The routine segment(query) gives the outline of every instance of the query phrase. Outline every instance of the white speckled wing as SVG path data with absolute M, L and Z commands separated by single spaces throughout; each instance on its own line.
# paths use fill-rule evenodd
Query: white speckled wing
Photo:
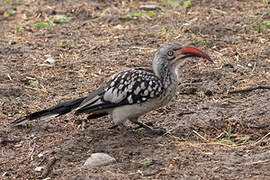
M 99 92 L 92 92 L 96 94 L 94 96 L 90 94 L 91 98 L 87 98 L 76 111 L 76 114 L 80 113 L 89 112 L 101 111 L 120 106 L 145 102 L 151 99 L 160 97 L 164 90 L 161 82 L 158 77 L 154 75 L 150 70 L 139 68 L 136 69 L 129 69 L 118 73 L 110 77 L 106 84 L 106 86 L 102 88 L 102 90 L 99 89 Z

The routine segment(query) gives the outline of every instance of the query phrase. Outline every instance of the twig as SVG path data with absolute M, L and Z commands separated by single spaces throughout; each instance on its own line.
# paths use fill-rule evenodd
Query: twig
M 255 62 L 253 67 L 252 72 L 254 72 L 256 68 L 256 62 Z
M 220 138 L 222 136 L 223 136 L 224 133 L 219 134 L 217 137 L 213 138 L 216 140 Z
M 207 142 L 209 141 L 197 132 L 194 130 L 193 129 L 193 133 L 194 133 L 199 137 L 205 141 Z
M 266 138 L 266 137 L 270 135 L 270 132 L 269 132 L 259 140 L 252 145 L 256 145 Z
M 213 11 L 220 13 L 225 15 L 226 14 L 228 13 L 224 11 L 218 9 L 212 8 Z
M 256 126 L 248 126 L 251 128 L 261 129 L 265 129 L 270 127 L 270 124 L 266 125 Z
M 12 80 L 12 79 L 10 75 L 11 74 L 7 74 L 8 77 L 11 82 Z
M 33 154 L 35 150 L 35 143 L 33 148 L 31 148 L 31 151 L 29 155 L 30 159 L 33 160 Z
M 154 172 L 146 174 L 144 174 L 145 177 L 149 176 L 153 176 L 161 173 L 162 171 L 162 169 L 158 169 L 160 170 L 157 170 Z
M 255 162 L 245 163 L 239 165 L 252 165 L 261 163 L 265 163 L 270 161 L 270 159 L 266 159 L 268 160 L 260 160 Z
M 260 89 L 270 89 L 270 86 L 256 86 L 258 87 L 249 88 L 238 90 L 229 91 L 229 94 L 239 93 L 243 93 L 255 90 Z
M 189 112 L 181 112 L 177 115 L 180 116 L 187 115 L 197 113 L 195 111 L 191 111 Z
M 35 150 L 35 145 L 36 147 L 35 140 L 38 138 L 36 137 L 35 137 L 30 141 L 29 146 L 31 148 L 29 148 L 31 151 L 28 157 L 32 160 L 33 160 L 33 154 Z M 33 147 L 31 146 L 32 144 L 33 142 Z

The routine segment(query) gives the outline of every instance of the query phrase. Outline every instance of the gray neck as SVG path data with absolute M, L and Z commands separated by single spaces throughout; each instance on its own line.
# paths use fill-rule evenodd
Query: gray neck
M 178 77 L 177 73 L 179 73 L 173 69 L 170 68 L 168 63 L 166 64 L 165 65 L 164 61 L 155 61 L 157 62 L 153 63 L 153 70 L 155 74 L 155 75 L 159 77 L 163 84 L 164 88 L 166 88 L 171 85 L 177 85 L 178 83 Z M 161 64 L 162 63 L 164 64 Z
M 166 66 L 161 66 L 164 68 L 160 68 L 154 69 L 155 76 L 156 74 L 160 79 L 162 83 L 164 89 L 163 90 L 163 95 L 160 97 L 162 101 L 162 104 L 166 105 L 172 98 L 174 96 L 177 89 L 179 83 L 178 82 L 178 78 L 176 72 L 177 71 L 171 71 L 171 69 L 170 68 Z M 155 67 L 154 65 L 153 67 Z

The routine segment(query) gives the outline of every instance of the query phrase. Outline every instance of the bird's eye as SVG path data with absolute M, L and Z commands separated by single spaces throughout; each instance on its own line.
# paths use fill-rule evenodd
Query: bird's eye
M 168 51 L 167 54 L 169 56 L 173 56 L 174 54 L 174 52 L 172 51 Z

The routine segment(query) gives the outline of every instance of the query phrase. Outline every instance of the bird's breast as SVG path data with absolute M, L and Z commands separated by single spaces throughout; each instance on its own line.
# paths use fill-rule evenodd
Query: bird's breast
M 177 88 L 179 83 L 177 79 L 175 78 L 171 78 L 167 80 L 167 84 L 164 85 L 164 93 L 161 95 L 163 96 L 162 99 L 162 104 L 165 105 L 173 98 L 176 93 Z

